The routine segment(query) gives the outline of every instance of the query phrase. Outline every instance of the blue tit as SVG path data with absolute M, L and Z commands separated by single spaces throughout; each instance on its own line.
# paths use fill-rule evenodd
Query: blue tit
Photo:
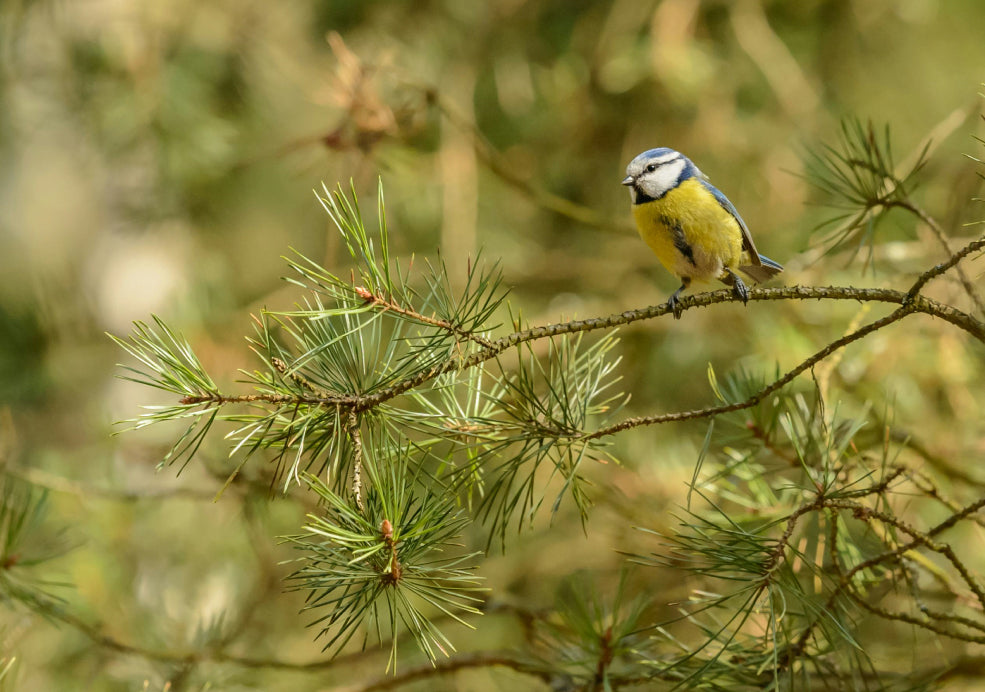
M 738 271 L 755 283 L 763 282 L 782 271 L 781 265 L 758 253 L 749 230 L 734 206 L 723 193 L 708 182 L 706 176 L 683 154 L 668 148 L 655 148 L 640 154 L 629 163 L 622 184 L 630 188 L 633 213 L 639 233 L 665 267 L 683 282 L 667 302 L 678 319 L 681 315 L 680 295 L 694 280 L 705 282 L 717 279 L 732 287 L 735 296 L 747 302 L 748 290 Z

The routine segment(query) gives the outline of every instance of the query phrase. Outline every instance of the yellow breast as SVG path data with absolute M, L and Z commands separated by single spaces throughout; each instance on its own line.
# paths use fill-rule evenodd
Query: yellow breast
M 634 217 L 641 236 L 668 270 L 680 277 L 687 277 L 701 281 L 710 281 L 721 277 L 725 269 L 736 269 L 742 254 L 742 232 L 737 221 L 698 180 L 689 178 L 661 198 L 633 206 Z

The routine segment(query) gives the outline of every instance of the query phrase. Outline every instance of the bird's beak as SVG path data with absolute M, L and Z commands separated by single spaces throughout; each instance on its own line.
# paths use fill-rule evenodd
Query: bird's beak
M 626 186 L 630 186 L 634 185 L 635 181 L 635 180 L 632 176 L 628 176 L 622 180 L 621 184 Z

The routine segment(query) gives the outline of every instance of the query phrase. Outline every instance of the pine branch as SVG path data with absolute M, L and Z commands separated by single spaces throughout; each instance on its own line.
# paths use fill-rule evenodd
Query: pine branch
M 865 246 L 869 249 L 867 264 L 872 261 L 876 226 L 889 209 L 898 202 L 909 200 L 916 183 L 916 176 L 926 163 L 930 142 L 926 143 L 907 170 L 898 172 L 892 149 L 888 124 L 879 133 L 872 122 L 864 123 L 857 119 L 846 119 L 841 122 L 841 135 L 836 145 L 826 145 L 815 151 L 809 152 L 806 160 L 807 180 L 833 200 L 830 206 L 844 210 L 842 214 L 825 222 L 821 227 L 845 220 L 823 239 L 829 251 L 840 249 L 856 238 L 853 256 Z
M 817 508 L 849 510 L 854 518 L 867 522 L 876 520 L 901 530 L 910 536 L 911 540 L 892 549 L 864 560 L 845 571 L 838 566 L 838 562 L 834 563 L 838 572 L 838 584 L 821 608 L 821 612 L 831 612 L 839 598 L 846 594 L 856 602 L 863 600 L 854 590 L 853 581 L 855 577 L 865 571 L 886 563 L 897 561 L 908 552 L 919 547 L 924 547 L 941 554 L 952 564 L 975 594 L 985 611 L 985 592 L 964 564 L 947 544 L 938 544 L 932 539 L 938 534 L 985 507 L 985 497 L 952 514 L 948 519 L 927 531 L 922 532 L 895 517 L 854 502 L 826 499 L 819 503 Z M 937 626 L 927 626 L 926 621 L 891 613 L 866 603 L 865 608 L 874 614 L 920 626 L 935 632 L 960 640 L 985 644 L 985 636 L 958 632 Z M 786 653 L 784 666 L 788 666 L 804 652 L 820 619 L 808 624 L 797 640 Z M 985 629 L 985 622 L 978 624 L 978 629 Z
M 290 395 L 257 393 L 240 395 L 208 395 L 183 397 L 180 401 L 183 405 L 206 404 L 222 405 L 261 402 L 273 404 L 297 404 L 349 408 L 363 413 L 408 392 L 444 374 L 468 369 L 491 359 L 520 344 L 557 336 L 610 329 L 674 313 L 664 304 L 655 306 L 630 310 L 605 317 L 576 320 L 526 329 L 492 340 L 490 346 L 470 355 L 455 357 L 378 392 L 367 395 Z M 861 302 L 881 302 L 908 306 L 903 310 L 895 312 L 891 320 L 879 323 L 877 329 L 897 321 L 910 314 L 923 314 L 943 319 L 985 343 L 985 323 L 955 308 L 925 297 L 891 289 L 844 287 L 792 286 L 772 288 L 749 288 L 748 302 L 796 300 L 851 300 Z M 680 306 L 684 311 L 738 300 L 728 288 L 681 298 Z M 934 275 L 922 277 L 921 285 L 953 266 L 953 261 L 934 266 Z M 985 240 L 978 240 L 962 250 L 962 257 L 985 246 Z
M 670 659 L 654 654 L 647 675 L 666 680 L 758 684 L 801 659 L 829 665 L 830 653 L 852 644 L 852 619 L 839 609 L 876 579 L 892 575 L 903 557 L 916 559 L 921 549 L 941 556 L 985 609 L 985 591 L 962 559 L 933 536 L 978 511 L 947 504 L 932 485 L 922 485 L 924 495 L 947 505 L 953 513 L 940 526 L 921 533 L 890 509 L 891 484 L 915 477 L 883 456 L 880 479 L 870 483 L 868 465 L 849 458 L 862 419 L 836 422 L 826 416 L 819 384 L 816 409 L 783 391 L 803 374 L 849 345 L 916 313 L 939 318 L 985 344 L 985 322 L 921 294 L 926 285 L 985 247 L 983 236 L 920 275 L 908 290 L 800 286 L 753 289 L 749 301 L 848 300 L 893 304 L 893 312 L 834 339 L 782 375 L 711 379 L 721 405 L 610 422 L 622 396 L 609 393 L 617 381 L 611 334 L 590 344 L 580 336 L 669 314 L 666 304 L 527 329 L 514 318 L 514 332 L 492 339 L 492 321 L 504 300 L 497 271 L 468 266 L 465 291 L 451 292 L 447 267 L 427 265 L 422 284 L 390 257 L 381 201 L 378 238 L 367 231 L 355 196 L 327 190 L 320 197 L 357 265 L 345 279 L 302 257 L 291 265 L 310 294 L 293 312 L 260 312 L 251 343 L 265 369 L 244 373 L 255 391 L 240 395 L 219 391 L 185 340 L 157 319 L 155 329 L 139 323 L 129 341 L 117 340 L 144 365 L 133 379 L 181 396 L 177 404 L 145 415 L 136 426 L 183 417 L 193 422 L 165 459 L 190 459 L 216 420 L 238 424 L 229 436 L 247 460 L 261 449 L 275 452 L 276 476 L 307 485 L 325 504 L 292 541 L 299 550 L 301 567 L 291 576 L 293 587 L 304 591 L 325 647 L 337 655 L 359 631 L 372 630 L 390 646 L 388 668 L 395 667 L 398 635 L 403 630 L 432 662 L 455 649 L 435 623 L 442 616 L 461 623 L 479 611 L 471 554 L 460 552 L 454 540 L 471 519 L 454 503 L 464 499 L 473 516 L 504 536 L 510 517 L 531 522 L 546 500 L 545 477 L 557 477 L 561 490 L 550 507 L 553 515 L 564 497 L 572 498 L 585 521 L 588 505 L 583 464 L 608 459 L 604 438 L 644 425 L 727 416 L 775 399 L 778 411 L 755 413 L 743 428 L 800 483 L 778 490 L 762 479 L 766 468 L 739 454 L 699 484 L 700 462 L 691 488 L 714 508 L 711 519 L 689 511 L 686 530 L 673 538 L 677 563 L 704 577 L 733 579 L 745 585 L 736 592 L 706 595 L 685 616 L 705 637 L 704 643 Z M 641 676 L 631 668 L 616 670 L 631 641 L 643 650 L 654 644 L 636 639 L 639 607 L 618 618 L 590 598 L 572 601 L 568 625 L 553 633 L 557 651 L 575 652 L 544 663 L 598 689 Z M 866 151 L 867 163 L 845 158 L 845 180 L 886 207 L 910 205 L 907 181 L 886 177 L 893 162 L 876 147 Z M 808 517 L 829 518 L 828 550 L 852 567 L 833 577 L 800 548 Z M 869 525 L 884 548 L 880 557 L 864 555 L 837 532 L 843 514 Z M 685 297 L 681 307 L 691 309 L 736 300 L 730 290 Z M 962 639 L 976 620 L 957 616 L 937 618 L 937 626 Z M 735 520 L 715 503 L 716 496 L 762 512 L 751 519 Z M 908 623 L 919 618 L 871 603 L 870 614 Z M 819 605 L 808 580 L 830 600 Z M 823 635 L 831 650 L 809 644 Z M 547 338 L 547 356 L 532 347 Z M 244 405 L 246 413 L 225 411 L 229 405 Z M 784 620 L 789 603 L 801 612 Z M 712 445 L 711 428 L 701 458 Z
M 200 404 L 213 405 L 262 402 L 272 404 L 328 406 L 350 408 L 358 412 L 366 411 L 422 385 L 441 375 L 471 368 L 523 343 L 556 336 L 609 329 L 643 320 L 661 317 L 671 312 L 665 303 L 657 306 L 627 311 L 606 317 L 577 320 L 518 331 L 492 341 L 473 354 L 453 357 L 373 394 L 363 395 L 257 393 L 242 395 L 223 395 L 217 391 L 183 397 L 179 402 L 184 406 Z M 852 287 L 804 287 L 754 288 L 749 291 L 749 302 L 768 300 L 808 300 L 812 299 L 869 301 L 900 304 L 902 309 L 866 328 L 862 335 L 849 338 L 848 343 L 901 319 L 909 314 L 920 313 L 940 318 L 960 328 L 985 344 L 985 323 L 955 308 L 919 295 L 925 284 L 956 266 L 961 259 L 985 247 L 985 236 L 969 243 L 957 251 L 947 260 L 924 272 L 907 292 L 885 289 L 863 289 Z M 681 300 L 681 308 L 685 310 L 737 300 L 728 289 L 686 297 Z M 653 422 L 682 420 L 738 410 L 719 406 L 713 413 L 688 412 L 653 418 Z M 815 360 L 803 367 L 799 367 L 790 379 L 840 347 L 838 340 L 814 356 Z M 593 433 L 597 437 L 612 433 Z
M 375 294 L 362 287 L 358 286 L 353 289 L 356 294 L 365 300 L 369 305 L 380 308 L 384 311 L 392 311 L 420 323 L 434 326 L 452 333 L 461 339 L 471 341 L 484 348 L 490 348 L 492 345 L 490 341 L 446 320 L 430 316 L 423 315 L 411 309 L 402 307 L 394 301 Z
M 358 410 L 367 410 L 407 392 L 443 374 L 467 369 L 493 358 L 519 344 L 555 336 L 610 329 L 674 313 L 665 304 L 626 311 L 605 317 L 571 321 L 522 330 L 492 341 L 492 347 L 464 357 L 454 358 L 372 395 L 364 397 L 355 405 Z M 920 313 L 943 319 L 985 343 L 985 323 L 955 308 L 922 296 L 911 296 L 906 292 L 889 289 L 866 289 L 851 287 L 792 286 L 788 287 L 749 289 L 748 302 L 795 300 L 851 300 L 863 302 L 883 302 L 909 306 L 893 322 L 911 313 Z M 739 300 L 728 289 L 683 297 L 680 302 L 681 309 L 686 310 Z M 984 239 L 973 242 L 969 252 L 985 247 Z
M 38 491 L 34 486 L 6 474 L 0 481 L 0 603 L 19 604 L 34 610 L 59 610 L 65 602 L 57 593 L 68 584 L 51 580 L 48 563 L 70 551 L 74 546 L 65 529 L 50 527 L 47 520 L 48 506 L 47 491 Z
M 967 246 L 961 250 L 968 250 L 963 253 L 954 251 L 943 230 L 939 223 L 923 209 L 907 199 L 893 202 L 890 206 L 901 208 L 910 212 L 919 218 L 926 225 L 930 228 L 934 236 L 949 257 L 948 262 L 954 261 L 953 266 L 961 284 L 967 294 L 974 304 L 980 315 L 985 315 L 985 304 L 962 267 L 957 266 L 956 262 L 974 250 L 969 250 Z M 916 286 L 911 290 L 915 295 L 923 286 Z
M 306 609 L 323 613 L 311 624 L 320 626 L 319 637 L 327 638 L 324 647 L 338 653 L 352 638 L 360 625 L 391 635 L 390 667 L 395 667 L 398 625 L 403 625 L 432 662 L 439 652 L 446 654 L 455 648 L 434 623 L 432 609 L 449 616 L 461 624 L 467 624 L 462 615 L 479 615 L 478 580 L 469 564 L 477 554 L 456 551 L 456 539 L 467 523 L 451 497 L 431 487 L 416 488 L 420 466 L 412 466 L 406 452 L 387 457 L 361 460 L 372 484 L 364 502 L 355 507 L 318 478 L 306 477 L 305 482 L 325 501 L 325 512 L 310 516 L 304 534 L 289 538 L 302 553 L 302 566 L 291 575 L 292 588 L 308 592 Z M 378 439 L 366 448 L 388 450 Z
M 427 664 L 390 676 L 384 677 L 356 689 L 360 692 L 379 692 L 383 690 L 398 689 L 414 682 L 436 678 L 463 670 L 478 669 L 506 668 L 521 674 L 538 678 L 549 685 L 555 676 L 551 671 L 530 662 L 511 652 L 484 652 L 475 654 L 463 654 L 451 659 L 433 664 Z

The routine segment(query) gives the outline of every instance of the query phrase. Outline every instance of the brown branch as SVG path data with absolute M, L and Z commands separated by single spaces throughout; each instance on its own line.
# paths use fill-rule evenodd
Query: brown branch
M 360 692 L 376 692 L 398 688 L 419 680 L 442 676 L 462 670 L 504 667 L 519 673 L 538 678 L 547 683 L 551 682 L 552 673 L 511 653 L 494 653 L 466 654 L 433 664 L 425 664 L 396 675 L 381 678 L 362 687 L 354 688 Z
M 906 468 L 905 471 L 908 478 L 920 491 L 939 502 L 953 512 L 957 513 L 962 511 L 961 506 L 955 501 L 947 497 L 936 485 L 931 478 L 922 472 L 916 469 Z M 985 528 L 985 518 L 975 515 L 968 517 L 974 521 Z
M 437 327 L 450 332 L 463 339 L 471 341 L 486 349 L 494 347 L 492 343 L 487 339 L 448 321 L 440 318 L 426 316 L 411 309 L 399 306 L 396 302 L 377 295 L 363 287 L 359 286 L 353 288 L 355 293 L 369 304 L 382 307 L 384 311 L 388 311 L 396 313 L 422 323 Z
M 961 259 L 974 252 L 985 248 L 985 238 L 980 238 L 969 243 L 954 253 L 945 261 L 929 269 L 922 274 L 909 290 L 908 295 L 913 296 L 917 295 L 926 283 L 956 266 Z M 976 295 L 972 293 L 973 298 Z
M 600 638 L 599 643 L 599 655 L 597 660 L 595 674 L 592 683 L 592 690 L 598 690 L 609 689 L 608 670 L 612 663 L 615 653 L 612 646 L 612 627 L 608 626 Z
M 281 359 L 273 356 L 270 360 L 272 365 L 279 373 L 290 378 L 295 384 L 304 389 L 317 395 L 325 397 L 332 395 L 330 393 L 311 384 L 300 372 L 294 371 L 290 371 L 286 362 Z
M 810 502 L 803 504 L 789 515 L 786 520 L 786 528 L 778 540 L 776 545 L 769 555 L 763 566 L 764 579 L 768 579 L 780 563 L 800 518 L 809 512 L 816 511 L 826 507 L 831 507 L 831 502 L 819 494 Z M 865 495 L 880 494 L 884 492 L 892 481 L 904 472 L 904 468 L 896 468 L 877 484 L 860 492 Z M 853 503 L 853 507 L 860 506 Z
M 764 580 L 769 580 L 777 567 L 780 563 L 795 529 L 797 523 L 802 516 L 812 511 L 816 511 L 822 507 L 824 502 L 823 497 L 818 496 L 814 501 L 804 504 L 788 516 L 786 528 L 772 551 L 763 566 Z
M 672 310 L 665 304 L 621 312 L 604 317 L 546 325 L 516 332 L 493 341 L 491 348 L 482 350 L 468 356 L 451 359 L 374 394 L 361 397 L 352 397 L 358 410 L 369 409 L 415 388 L 445 373 L 468 369 L 493 358 L 520 344 L 545 338 L 611 328 L 672 314 Z M 890 289 L 865 289 L 850 287 L 814 287 L 794 286 L 790 287 L 749 289 L 749 302 L 780 300 L 849 300 L 882 302 L 905 305 L 908 313 L 921 313 L 941 318 L 967 332 L 985 344 L 985 323 L 957 309 L 921 296 L 912 296 L 907 293 Z M 729 288 L 683 298 L 680 302 L 681 310 L 686 310 L 738 300 Z
M 963 328 L 981 341 L 985 343 L 985 324 L 965 313 L 959 318 L 955 313 L 960 312 L 950 306 L 945 306 L 918 295 L 921 288 L 934 277 L 941 275 L 970 253 L 985 247 L 985 237 L 970 243 L 954 254 L 945 262 L 935 266 L 921 274 L 901 302 L 901 307 L 889 315 L 854 331 L 832 342 L 769 385 L 744 401 L 709 408 L 658 415 L 631 418 L 578 437 L 583 440 L 595 439 L 633 428 L 649 425 L 711 417 L 725 413 L 751 408 L 839 349 L 915 312 L 923 312 L 940 317 Z M 757 289 L 757 293 L 763 293 L 762 299 L 799 298 L 803 296 L 788 294 L 789 288 L 776 289 Z M 867 299 L 894 302 L 899 292 L 876 289 Z M 793 287 L 797 291 L 822 292 L 826 289 Z M 716 294 L 702 294 L 708 296 Z
M 348 416 L 347 432 L 353 448 L 353 485 L 352 490 L 356 505 L 360 511 L 366 511 L 362 499 L 362 480 L 361 476 L 363 455 L 362 450 L 362 445 L 358 415 L 354 409 L 350 409 Z
M 860 572 L 891 560 L 896 561 L 914 548 L 923 546 L 946 557 L 960 574 L 985 610 L 985 593 L 968 569 L 956 556 L 950 546 L 934 543 L 933 537 L 985 507 L 985 497 L 959 511 L 926 532 L 922 532 L 895 517 L 858 503 L 844 500 L 822 500 L 817 508 L 851 510 L 854 517 L 863 521 L 874 519 L 897 528 L 910 536 L 911 540 L 890 550 L 862 561 L 847 571 L 842 570 L 837 560 L 832 561 L 839 574 L 839 586 L 833 590 L 820 610 L 821 614 L 830 612 L 839 596 L 845 593 L 854 600 L 852 579 Z M 807 625 L 797 640 L 785 653 L 781 662 L 781 668 L 786 669 L 803 653 L 814 631 L 821 621 L 820 615 Z M 921 626 L 941 634 L 966 641 L 985 643 L 985 637 L 954 632 L 943 628 L 939 631 L 927 626 L 924 622 L 911 616 L 889 618 Z M 863 607 L 880 616 L 880 609 L 866 603 Z
M 360 396 L 327 394 L 317 395 L 290 395 L 267 393 L 258 393 L 242 395 L 225 395 L 218 393 L 208 393 L 196 395 L 189 395 L 181 398 L 179 404 L 189 406 L 203 404 L 210 406 L 219 406 L 229 404 L 252 403 L 287 404 L 291 405 L 308 404 L 313 405 L 351 407 L 358 405 L 361 400 Z
M 781 389 L 803 373 L 839 349 L 905 317 L 914 311 L 905 305 L 890 314 L 836 340 L 803 361 L 784 375 L 743 401 L 701 409 L 630 418 L 577 437 L 582 440 L 596 439 L 634 428 L 650 425 L 713 417 L 722 414 L 751 408 L 775 392 Z
M 900 563 L 904 570 L 904 575 L 912 590 L 912 597 L 917 606 L 926 617 L 922 619 L 907 613 L 890 611 L 870 603 L 857 592 L 841 565 L 837 549 L 837 513 L 831 510 L 829 541 L 829 554 L 832 566 L 839 576 L 839 589 L 843 590 L 855 603 L 872 614 L 884 619 L 897 621 L 926 629 L 935 633 L 964 641 L 979 643 L 985 643 L 985 634 L 970 634 L 962 632 L 956 632 L 933 622 L 933 620 L 950 621 L 980 632 L 985 632 L 985 624 L 957 615 L 932 610 L 921 603 L 914 584 L 904 563 Z
M 928 531 L 927 535 L 932 537 L 952 527 L 960 520 L 968 517 L 973 513 L 985 508 L 985 497 L 966 506 L 961 510 Z
M 180 652 L 159 648 L 149 648 L 123 641 L 106 632 L 97 624 L 90 623 L 58 607 L 47 604 L 35 604 L 32 609 L 50 620 L 67 625 L 84 636 L 97 646 L 124 655 L 131 655 L 169 665 L 188 666 L 205 663 L 223 663 L 250 669 L 270 669 L 302 672 L 309 671 L 313 672 L 334 668 L 344 669 L 354 662 L 362 660 L 369 654 L 376 653 L 370 650 L 357 651 L 347 655 L 306 662 L 296 662 L 283 659 L 242 656 L 233 655 L 221 650 L 205 648 L 195 651 Z
M 940 635 L 972 643 L 985 644 L 985 634 L 974 634 L 963 632 L 958 632 L 937 624 L 931 619 L 922 619 L 906 613 L 891 611 L 869 603 L 847 582 L 843 592 L 855 603 L 872 614 L 887 620 L 896 621 L 922 628 Z M 977 623 L 967 618 L 940 613 L 946 617 L 940 618 L 961 624 L 971 629 L 981 631 L 985 630 L 985 624 Z M 836 569 L 841 573 L 840 568 L 836 565 Z
M 367 648 L 343 655 L 312 661 L 293 661 L 276 658 L 261 658 L 235 655 L 216 648 L 205 648 L 195 651 L 173 651 L 162 648 L 149 648 L 123 641 L 103 630 L 100 624 L 88 622 L 56 605 L 45 602 L 31 604 L 32 609 L 49 620 L 68 626 L 88 639 L 94 644 L 110 651 L 170 665 L 185 667 L 206 663 L 222 663 L 249 669 L 265 669 L 302 672 L 315 672 L 336 668 L 343 670 L 348 666 L 374 655 L 385 653 L 383 644 L 379 649 Z M 500 604 L 492 604 L 486 612 L 491 615 L 500 613 L 520 619 L 525 628 L 527 620 L 533 621 L 538 615 L 511 606 Z M 538 675 L 532 667 L 531 675 Z M 502 666 L 511 667 L 506 662 Z M 436 669 L 429 665 L 429 669 Z
M 520 344 L 545 338 L 613 328 L 672 314 L 672 310 L 665 303 L 601 317 L 547 325 L 514 332 L 491 342 L 490 346 L 467 356 L 452 358 L 373 394 L 365 395 L 288 395 L 265 393 L 241 395 L 225 395 L 214 393 L 186 396 L 179 402 L 184 405 L 205 404 L 209 406 L 259 402 L 290 405 L 337 406 L 362 412 L 376 407 L 446 373 L 468 369 L 491 359 Z M 846 300 L 882 302 L 903 306 L 890 316 L 869 325 L 861 336 L 894 322 L 909 314 L 921 313 L 942 319 L 966 332 L 985 344 L 985 323 L 953 307 L 910 292 L 875 288 L 791 286 L 787 287 L 750 289 L 747 302 L 794 300 Z M 682 298 L 679 305 L 683 311 L 738 300 L 729 288 Z M 953 266 L 957 260 L 953 258 L 922 275 L 918 281 L 920 286 Z M 693 411 L 669 415 L 666 420 L 685 420 L 714 414 L 695 415 Z M 961 250 L 962 256 L 985 246 L 983 238 Z M 860 337 L 857 331 L 832 343 L 841 346 Z
M 908 200 L 892 202 L 888 205 L 901 208 L 917 216 L 923 223 L 929 227 L 937 240 L 951 259 L 957 258 L 955 262 L 965 255 L 958 257 L 952 248 L 942 228 L 935 219 L 924 210 Z M 969 278 L 960 266 L 954 266 L 960 282 L 980 314 L 985 314 L 985 306 Z

